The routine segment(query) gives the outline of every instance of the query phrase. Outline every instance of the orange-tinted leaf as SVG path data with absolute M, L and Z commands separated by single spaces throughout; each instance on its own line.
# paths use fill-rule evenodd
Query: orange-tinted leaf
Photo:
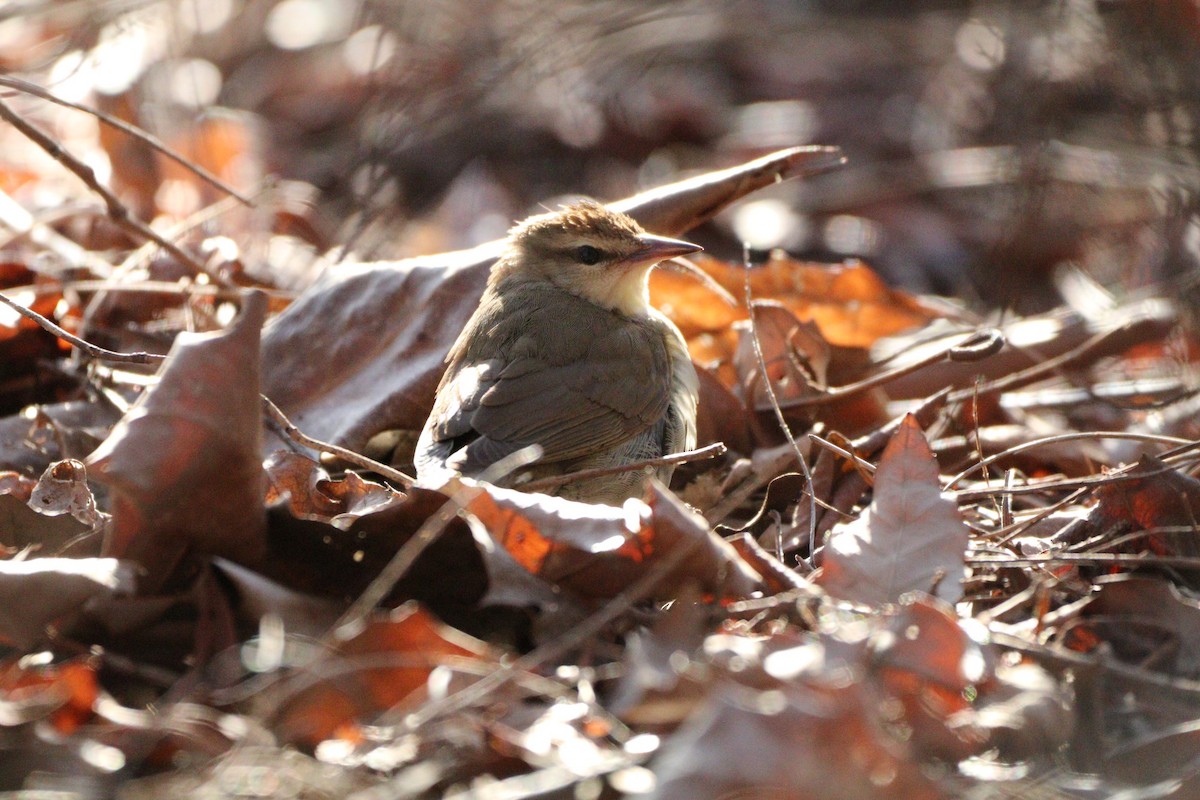
M 464 659 L 495 665 L 500 654 L 487 645 L 439 622 L 416 604 L 411 602 L 390 612 L 377 614 L 367 621 L 363 629 L 322 657 L 319 663 L 297 671 L 293 681 L 304 687 L 290 696 L 277 718 L 276 728 L 286 741 L 313 745 L 340 732 L 353 734 L 357 724 L 368 724 L 380 714 L 402 703 L 415 705 L 426 699 L 427 679 L 436 667 Z
M 791 310 L 801 321 L 813 321 L 825 339 L 835 346 L 867 348 L 883 337 L 923 325 L 939 316 L 906 293 L 889 288 L 868 265 L 855 261 L 839 264 L 801 263 L 781 254 L 774 254 L 767 262 L 750 268 L 751 294 L 754 300 L 774 300 Z M 696 263 L 737 298 L 744 297 L 746 270 L 741 265 L 701 258 Z M 738 316 L 746 317 L 744 308 Z
M 258 373 L 258 339 L 266 304 L 264 294 L 247 293 L 240 318 L 230 330 L 217 334 L 180 334 L 163 369 L 160 382 L 145 394 L 88 460 L 95 477 L 113 487 L 113 530 L 107 553 L 139 562 L 144 567 L 147 592 L 163 586 L 188 551 L 252 560 L 265 552 L 264 479 L 260 460 L 261 420 Z
M 1170 556 L 1180 555 L 1189 556 L 1200 555 L 1200 537 L 1194 527 L 1200 516 L 1200 481 L 1168 466 L 1154 456 L 1143 456 L 1130 474 L 1140 477 L 1103 484 L 1096 492 L 1098 502 L 1089 520 L 1099 530 L 1114 534 L 1138 530 L 1180 526 L 1188 529 L 1180 533 L 1154 532 L 1127 545 L 1125 549 L 1142 550 L 1148 545 L 1157 555 Z
M 937 596 L 952 603 L 960 598 L 968 531 L 954 501 L 942 495 L 935 460 L 919 424 L 909 415 L 883 452 L 875 477 L 873 501 L 858 519 L 834 528 L 824 553 L 823 573 L 817 582 L 834 596 L 869 604 L 895 602 L 907 591 L 936 591 Z
M 655 596 L 668 597 L 682 582 L 693 581 L 710 591 L 729 597 L 744 596 L 759 585 L 759 577 L 722 538 L 708 531 L 703 519 L 683 507 L 676 499 L 656 486 L 648 503 L 630 500 L 622 508 L 574 502 L 560 498 L 503 489 L 486 484 L 476 484 L 480 490 L 466 506 L 466 510 L 488 535 L 526 570 L 583 598 L 613 597 L 667 557 L 684 547 L 690 552 L 666 574 L 656 588 Z
M 6 727 L 48 718 L 60 735 L 68 735 L 93 716 L 93 706 L 99 694 L 98 684 L 93 668 L 83 660 L 76 660 L 55 665 L 26 667 L 14 660 L 0 666 L 0 724 Z
M 342 529 L 347 528 L 357 519 L 365 514 L 374 513 L 401 501 L 404 497 L 389 487 L 366 480 L 355 473 L 347 473 L 341 480 L 333 480 L 318 463 L 304 456 L 288 451 L 276 451 L 264 463 L 268 481 L 267 503 L 272 504 L 286 500 L 292 513 L 299 518 L 322 520 Z

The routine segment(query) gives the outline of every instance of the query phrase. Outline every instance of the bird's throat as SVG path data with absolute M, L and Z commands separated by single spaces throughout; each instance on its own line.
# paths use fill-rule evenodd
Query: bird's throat
M 649 300 L 648 281 L 649 268 L 624 271 L 616 270 L 600 279 L 590 283 L 584 292 L 576 292 L 586 299 L 596 304 L 626 316 L 635 317 L 647 316 L 651 308 Z

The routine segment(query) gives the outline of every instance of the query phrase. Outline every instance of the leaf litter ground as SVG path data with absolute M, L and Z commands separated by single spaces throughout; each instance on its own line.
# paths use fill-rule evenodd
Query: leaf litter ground
M 0 350 L 13 375 L 48 374 L 39 404 L 16 409 L 0 420 L 0 590 L 5 594 L 0 700 L 9 788 L 78 788 L 86 796 L 520 797 L 795 798 L 988 796 L 1034 790 L 1078 796 L 1200 781 L 1200 625 L 1194 339 L 1165 298 L 1144 297 L 1096 317 L 1065 307 L 1037 317 L 980 320 L 940 300 L 893 291 L 865 263 L 814 264 L 774 254 L 761 264 L 697 263 L 742 304 L 667 272 L 653 278 L 653 300 L 680 324 L 702 373 L 701 444 L 725 444 L 680 468 L 676 484 L 614 509 L 460 480 L 424 488 L 382 478 L 406 470 L 447 350 L 477 299 L 496 247 L 407 261 L 331 265 L 294 299 L 286 282 L 248 276 L 232 228 L 219 234 L 179 232 L 179 243 L 208 261 L 166 262 L 141 251 L 81 273 L 42 272 L 32 247 L 3 272 L 6 295 L 109 351 L 165 353 L 165 360 L 80 358 L 35 320 L 14 315 L 0 326 Z M 834 152 L 790 150 L 619 204 L 656 232 L 678 235 L 725 205 L 780 178 L 834 166 Z M 288 426 L 388 464 L 373 472 L 299 444 Z M 261 392 L 287 415 L 264 416 Z

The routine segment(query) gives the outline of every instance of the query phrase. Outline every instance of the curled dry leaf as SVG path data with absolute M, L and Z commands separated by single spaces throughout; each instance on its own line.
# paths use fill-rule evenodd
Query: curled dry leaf
M 259 396 L 259 333 L 267 306 L 264 294 L 246 293 L 240 317 L 229 331 L 213 334 L 180 334 L 162 370 L 160 382 L 146 392 L 87 461 L 95 477 L 113 488 L 113 529 L 106 554 L 137 561 L 145 570 L 145 591 L 162 588 L 189 551 L 252 561 L 265 551 L 264 479 L 261 464 L 261 406 Z
M 403 495 L 384 485 L 366 480 L 350 471 L 341 479 L 334 481 L 318 463 L 302 455 L 288 451 L 276 451 L 264 463 L 268 484 L 266 499 L 268 504 L 286 502 L 293 515 L 299 518 L 325 521 L 344 531 L 359 517 L 380 511 L 403 500 Z
M 32 491 L 29 505 L 40 513 L 51 517 L 69 514 L 81 523 L 90 526 L 95 525 L 99 519 L 94 497 L 87 483 L 87 471 L 83 463 L 73 459 L 67 459 L 53 464 L 45 471 Z
M 884 451 L 876 472 L 872 502 L 860 517 L 844 525 L 835 526 L 824 551 L 823 573 L 817 582 L 834 596 L 866 604 L 896 602 L 906 591 L 935 591 L 939 598 L 953 603 L 962 596 L 961 582 L 965 574 L 964 559 L 969 533 L 955 502 L 941 493 L 936 462 L 917 420 L 909 414 Z
M 656 483 L 648 501 L 629 500 L 622 508 L 581 503 L 539 494 L 528 494 L 480 483 L 479 490 L 464 508 L 480 533 L 493 541 L 529 572 L 581 598 L 612 598 L 665 560 L 681 555 L 683 559 L 668 570 L 656 588 L 655 597 L 671 597 L 682 583 L 693 582 L 722 598 L 744 597 L 761 586 L 761 579 L 728 544 L 708 529 L 702 518 L 687 509 Z

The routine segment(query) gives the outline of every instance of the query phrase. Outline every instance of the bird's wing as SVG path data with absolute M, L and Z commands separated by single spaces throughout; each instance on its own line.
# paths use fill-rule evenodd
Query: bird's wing
M 583 301 L 563 303 L 561 297 L 554 303 L 530 308 L 522 315 L 494 316 L 479 325 L 485 343 L 463 349 L 440 388 L 434 410 L 418 448 L 420 457 L 467 474 L 475 473 L 514 451 L 535 443 L 543 448 L 542 464 L 564 461 L 615 447 L 663 418 L 670 401 L 671 369 L 666 343 L 655 326 L 614 316 Z

